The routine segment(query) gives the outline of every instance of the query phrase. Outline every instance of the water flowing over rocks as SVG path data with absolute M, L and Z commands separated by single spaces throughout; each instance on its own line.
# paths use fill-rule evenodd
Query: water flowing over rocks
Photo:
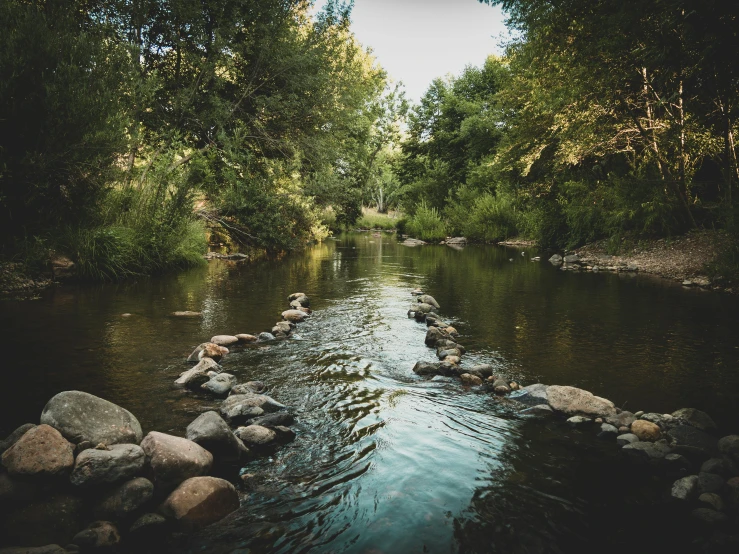
M 140 443 L 143 435 L 141 427 L 138 421 L 129 411 L 103 399 L 81 391 L 65 391 L 56 395 L 46 404 L 41 415 L 40 422 L 55 428 L 68 440 L 76 445 L 85 440 L 95 445 L 102 443 L 108 445 L 124 443 Z

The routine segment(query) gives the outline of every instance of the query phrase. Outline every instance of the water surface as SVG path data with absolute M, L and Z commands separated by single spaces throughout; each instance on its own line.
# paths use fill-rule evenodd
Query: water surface
M 611 399 L 623 409 L 668 412 L 687 405 L 708 411 L 725 430 L 739 430 L 739 324 L 735 316 L 739 302 L 732 296 L 690 290 L 654 279 L 629 275 L 564 273 L 530 258 L 539 252 L 472 245 L 460 251 L 442 246 L 404 247 L 391 235 L 347 234 L 284 259 L 245 265 L 219 261 L 178 275 L 98 287 L 60 287 L 36 301 L 0 302 L 0 323 L 8 340 L 0 398 L 0 435 L 27 421 L 36 421 L 47 399 L 61 390 L 79 389 L 101 396 L 130 409 L 148 429 L 183 435 L 186 425 L 214 400 L 172 387 L 191 349 L 213 335 L 268 331 L 285 308 L 287 294 L 300 290 L 310 295 L 315 314 L 297 330 L 298 337 L 266 347 L 234 349 L 222 365 L 242 381 L 260 379 L 268 383 L 272 397 L 292 407 L 299 419 L 297 440 L 274 455 L 251 463 L 242 471 L 252 474 L 250 490 L 243 490 L 242 510 L 199 534 L 171 545 L 173 552 L 559 552 L 621 552 L 644 534 L 640 546 L 689 552 L 692 527 L 681 524 L 681 514 L 664 505 L 665 486 L 619 461 L 615 445 L 562 425 L 522 419 L 490 395 L 450 382 L 421 380 L 410 371 L 416 361 L 432 361 L 435 353 L 423 345 L 425 326 L 407 318 L 411 290 L 419 286 L 440 301 L 442 315 L 456 326 L 468 351 L 463 364 L 494 363 L 500 374 L 525 384 L 539 382 L 579 386 Z M 202 319 L 171 318 L 174 310 L 202 311 Z

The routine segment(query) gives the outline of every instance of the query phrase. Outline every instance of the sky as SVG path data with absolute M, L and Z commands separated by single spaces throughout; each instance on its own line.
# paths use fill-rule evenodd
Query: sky
M 385 68 L 393 80 L 404 82 L 407 100 L 417 103 L 433 79 L 449 74 L 457 75 L 468 65 L 480 66 L 489 54 L 502 54 L 501 41 L 508 35 L 500 8 L 482 4 L 475 0 L 356 0 L 352 16 L 352 29 L 360 43 L 371 48 L 380 65 Z

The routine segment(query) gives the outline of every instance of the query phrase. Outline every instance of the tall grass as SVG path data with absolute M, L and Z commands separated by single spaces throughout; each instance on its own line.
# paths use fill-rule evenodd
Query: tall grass
M 407 232 L 414 237 L 424 240 L 432 241 L 437 240 L 443 240 L 447 235 L 447 227 L 436 208 L 427 206 L 426 202 L 422 202 L 420 206 L 417 208 L 415 213 L 407 222 Z
M 395 229 L 398 218 L 397 214 L 393 215 L 380 213 L 373 209 L 363 208 L 362 215 L 356 222 L 356 227 L 360 229 L 372 229 L 391 230 Z

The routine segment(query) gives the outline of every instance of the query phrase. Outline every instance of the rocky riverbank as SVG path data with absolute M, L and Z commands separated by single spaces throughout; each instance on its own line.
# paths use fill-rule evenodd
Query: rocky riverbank
M 196 366 L 181 373 L 174 386 L 192 388 L 222 401 L 218 409 L 205 411 L 188 425 L 184 437 L 153 431 L 144 436 L 140 423 L 131 412 L 104 399 L 79 391 L 63 391 L 49 400 L 36 423 L 23 424 L 0 443 L 0 513 L 0 553 L 6 554 L 138 550 L 157 552 L 172 533 L 188 533 L 220 520 L 239 508 L 241 501 L 235 486 L 222 476 L 237 476 L 246 462 L 269 454 L 295 438 L 293 413 L 284 405 L 267 395 L 267 385 L 258 380 L 239 384 L 235 376 L 223 372 L 218 362 L 229 353 L 229 349 L 288 339 L 297 325 L 311 314 L 309 297 L 299 292 L 288 297 L 289 307 L 269 332 L 215 336 L 195 349 L 186 360 Z M 239 477 L 247 487 L 252 476 L 243 473 Z M 193 311 L 178 316 L 198 317 Z
M 739 435 L 720 436 L 717 425 L 707 413 L 691 408 L 682 408 L 668 414 L 641 411 L 631 412 L 620 409 L 612 401 L 576 387 L 536 383 L 523 387 L 507 378 L 490 363 L 467 367 L 461 362 L 466 350 L 459 342 L 460 334 L 439 316 L 440 307 L 434 298 L 415 289 L 416 301 L 407 314 L 427 326 L 425 345 L 435 349 L 439 362 L 417 362 L 413 370 L 418 376 L 434 380 L 458 377 L 463 385 L 491 393 L 520 417 L 559 421 L 563 428 L 570 427 L 612 443 L 614 456 L 619 456 L 638 471 L 650 472 L 654 477 L 654 486 L 659 487 L 666 502 L 678 504 L 693 517 L 699 542 L 706 552 L 723 551 L 739 551 Z
M 726 288 L 720 276 L 711 280 L 708 275 L 708 266 L 717 260 L 728 244 L 730 239 L 725 233 L 711 230 L 697 230 L 682 236 L 673 238 L 642 241 L 618 255 L 607 254 L 607 241 L 600 241 L 560 255 L 553 256 L 550 261 L 564 270 L 587 271 L 637 272 L 654 275 L 678 282 L 688 287 L 697 287 L 735 292 L 732 288 Z

